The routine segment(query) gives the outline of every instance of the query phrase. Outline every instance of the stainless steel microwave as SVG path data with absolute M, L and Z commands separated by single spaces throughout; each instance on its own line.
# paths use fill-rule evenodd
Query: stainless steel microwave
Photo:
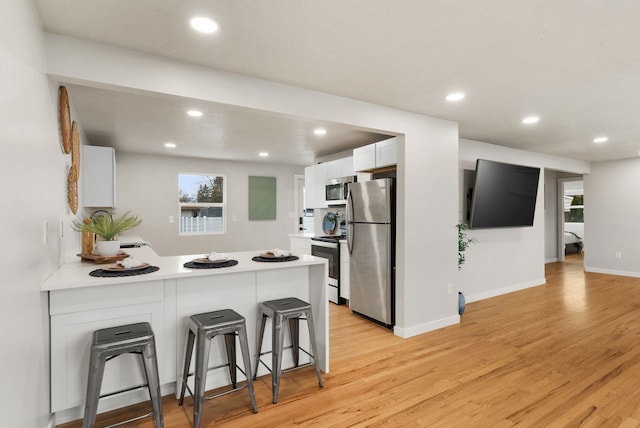
M 355 182 L 356 180 L 355 176 L 350 176 L 346 177 L 338 178 L 328 180 L 325 186 L 325 201 L 327 205 L 346 205 L 346 201 L 348 192 L 348 188 L 349 184 Z

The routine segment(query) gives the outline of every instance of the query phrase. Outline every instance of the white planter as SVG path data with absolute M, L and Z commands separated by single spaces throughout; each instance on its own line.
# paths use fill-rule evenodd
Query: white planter
M 96 241 L 95 249 L 98 255 L 108 257 L 117 255 L 120 249 L 120 240 L 113 240 L 111 241 Z

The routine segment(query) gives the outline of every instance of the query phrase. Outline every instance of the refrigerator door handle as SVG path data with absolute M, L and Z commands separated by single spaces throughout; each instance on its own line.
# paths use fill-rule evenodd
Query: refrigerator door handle
M 353 198 L 351 192 L 349 191 L 347 196 L 346 213 L 346 222 L 347 242 L 347 246 L 350 256 L 353 252 L 353 228 L 354 226 L 352 217 L 353 209 Z

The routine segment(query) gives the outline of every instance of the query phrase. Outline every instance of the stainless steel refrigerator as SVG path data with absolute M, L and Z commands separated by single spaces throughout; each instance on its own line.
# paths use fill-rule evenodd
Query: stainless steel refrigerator
M 350 184 L 346 207 L 347 239 L 350 256 L 350 292 L 349 305 L 351 310 L 388 326 L 395 325 L 395 199 L 394 178 L 382 178 L 369 181 L 358 182 Z

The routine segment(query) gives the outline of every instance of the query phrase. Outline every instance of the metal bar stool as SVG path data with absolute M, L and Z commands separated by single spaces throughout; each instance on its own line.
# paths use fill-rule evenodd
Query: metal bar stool
M 248 387 L 250 399 L 254 414 L 258 412 L 257 406 L 254 394 L 253 381 L 246 329 L 245 318 L 230 309 L 216 311 L 194 315 L 190 317 L 188 338 L 186 348 L 179 405 L 183 404 L 186 389 L 188 389 L 194 400 L 194 428 L 199 427 L 202 415 L 203 402 Z M 232 389 L 210 396 L 204 397 L 207 371 L 228 366 L 232 385 Z M 228 363 L 210 368 L 208 366 L 211 342 L 214 337 L 221 334 L 225 335 L 225 345 Z M 187 378 L 195 373 L 189 373 L 193 349 L 195 341 L 196 347 L 195 378 L 194 393 L 187 384 Z M 236 365 L 236 335 L 239 340 L 244 367 L 244 371 Z M 237 388 L 237 370 L 241 371 L 247 379 L 247 384 Z
M 156 349 L 154 334 L 148 321 L 97 330 L 93 332 L 90 353 L 89 371 L 86 401 L 83 422 L 83 428 L 94 428 L 96 418 L 99 399 L 109 396 L 145 387 L 148 389 L 153 408 L 152 412 L 110 426 L 113 427 L 119 426 L 126 423 L 153 416 L 157 428 L 164 427 Z M 106 362 L 124 353 L 132 353 L 141 355 L 143 365 L 146 384 L 107 394 L 101 396 L 100 391 Z
M 272 382 L 273 404 L 277 402 L 279 388 L 282 371 L 282 362 L 284 343 L 284 320 L 288 321 L 293 354 L 294 368 L 304 367 L 308 365 L 299 366 L 299 351 L 301 350 L 313 359 L 319 385 L 322 389 L 323 383 L 317 360 L 318 353 L 312 314 L 311 305 L 297 298 L 292 297 L 262 302 L 258 317 L 258 325 L 259 333 L 257 337 L 257 358 L 254 375 L 255 380 L 260 362 L 272 373 Z M 299 346 L 299 320 L 307 320 L 310 343 L 313 355 Z M 267 316 L 272 318 L 272 350 L 262 353 L 262 344 Z M 272 353 L 272 366 L 270 369 L 261 359 L 261 355 Z

